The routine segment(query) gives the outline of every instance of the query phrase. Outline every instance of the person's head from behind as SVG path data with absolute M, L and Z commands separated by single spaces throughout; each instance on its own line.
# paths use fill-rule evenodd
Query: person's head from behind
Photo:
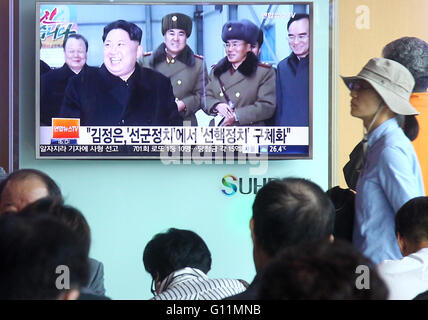
M 416 92 L 423 92 L 427 90 L 428 86 L 428 43 L 416 37 L 403 37 L 389 43 L 383 48 L 382 55 L 384 58 L 393 60 L 401 64 L 407 68 L 415 79 L 415 85 L 413 91 Z
M 408 137 L 412 140 L 417 136 L 418 130 L 418 124 L 414 116 L 419 112 L 410 104 L 409 100 L 414 84 L 414 79 L 410 72 L 402 65 L 395 61 L 383 58 L 372 58 L 363 68 L 357 76 L 346 77 L 342 77 L 345 83 L 350 90 L 351 102 L 351 115 L 361 119 L 368 132 L 373 130 L 387 120 L 396 117 Z
M 257 42 L 251 46 L 251 51 L 258 57 L 260 56 L 261 50 L 262 45 L 264 41 L 264 34 L 262 29 L 259 29 L 258 38 L 257 37 Z
M 296 14 L 289 20 L 287 24 L 288 38 L 289 46 L 292 51 L 299 59 L 304 58 L 309 54 L 309 46 L 310 42 L 309 31 L 309 15 L 301 13 L 302 14 Z
M 250 225 L 254 247 L 253 251 L 256 270 L 260 271 L 281 249 L 300 243 L 313 242 L 328 238 L 333 234 L 335 209 L 331 201 L 324 191 L 316 184 L 308 180 L 299 178 L 285 178 L 271 181 L 259 190 L 252 207 L 253 213 Z
M 79 243 L 77 236 L 71 229 L 56 218 L 45 215 L 8 215 L 0 217 L 0 300 L 8 299 L 78 299 L 80 289 L 88 281 L 89 269 L 87 252 Z
M 25 216 L 47 215 L 55 218 L 70 228 L 77 236 L 80 244 L 89 255 L 91 240 L 91 233 L 89 225 L 83 214 L 77 209 L 71 206 L 65 205 L 51 198 L 42 198 L 30 204 L 20 211 L 19 214 Z
M 364 256 L 348 242 L 339 240 L 332 242 L 327 240 L 311 244 L 303 244 L 287 248 L 278 255 L 262 272 L 259 294 L 260 299 L 267 300 L 385 300 L 388 294 L 387 287 L 380 277 L 371 261 Z
M 31 203 L 42 198 L 47 197 L 54 199 L 61 202 L 62 200 L 62 194 L 57 184 L 46 174 L 38 170 L 32 169 L 22 169 L 20 170 L 16 170 L 0 183 L 0 214 L 17 212 L 21 210 L 26 206 Z
M 79 34 L 70 34 L 64 39 L 63 46 L 64 52 L 65 62 L 72 71 L 76 73 L 80 72 L 86 63 L 87 60 L 88 42 L 85 37 Z
M 398 243 L 403 256 L 411 254 L 420 250 L 420 249 L 428 247 L 428 197 L 416 197 L 405 203 L 397 212 L 395 219 L 395 227 Z
M 169 274 L 187 267 L 196 268 L 207 274 L 211 267 L 211 254 L 206 244 L 201 237 L 193 231 L 171 228 L 167 232 L 157 234 L 149 241 L 144 250 L 143 257 L 143 261 L 146 271 L 151 275 L 157 292 L 161 283 Z
M 117 20 L 105 26 L 102 38 L 104 45 L 103 55 L 104 57 L 104 64 L 109 72 L 125 81 L 131 76 L 135 69 L 137 59 L 142 55 L 143 49 L 141 45 L 142 31 L 138 26 L 133 23 L 122 20 Z

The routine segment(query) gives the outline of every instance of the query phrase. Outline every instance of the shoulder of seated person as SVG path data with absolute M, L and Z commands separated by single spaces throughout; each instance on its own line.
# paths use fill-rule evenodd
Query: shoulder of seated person
M 202 60 L 205 58 L 201 55 L 195 54 L 194 54 L 195 57 Z
M 270 63 L 264 62 L 259 62 L 258 65 L 259 66 L 266 68 L 272 68 L 272 65 L 268 64 Z

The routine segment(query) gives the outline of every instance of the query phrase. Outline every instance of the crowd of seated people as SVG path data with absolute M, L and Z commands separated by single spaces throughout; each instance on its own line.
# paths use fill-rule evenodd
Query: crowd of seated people
M 347 300 L 428 299 L 428 197 L 424 196 L 424 186 L 418 160 L 419 150 L 415 153 L 410 141 L 426 134 L 421 126 L 420 136 L 414 114 L 426 112 L 423 108 L 416 110 L 410 103 L 411 96 L 426 97 L 428 82 L 428 44 L 419 39 L 406 37 L 395 41 L 385 47 L 383 53 L 386 58 L 372 58 L 357 76 L 342 78 L 350 90 L 352 115 L 362 120 L 367 132 L 362 142 L 351 154 L 351 160 L 344 170 L 350 189 L 343 194 L 339 188 L 325 193 L 321 187 L 307 179 L 291 177 L 269 181 L 258 191 L 253 204 L 249 231 L 253 245 L 253 257 L 256 274 L 250 284 L 238 278 L 209 278 L 207 274 L 211 268 L 211 254 L 204 240 L 195 231 L 172 228 L 157 234 L 146 245 L 142 259 L 144 267 L 152 279 L 153 300 L 217 300 L 221 299 L 234 300 Z M 60 188 L 47 174 L 35 169 L 21 169 L 6 175 L 0 170 L 0 299 L 108 299 L 104 285 L 104 271 L 102 262 L 89 258 L 91 234 L 89 225 L 81 211 L 65 204 Z
M 428 286 L 426 270 L 428 241 L 428 197 L 413 198 L 397 212 L 395 223 L 398 244 L 405 257 L 395 261 L 387 260 L 377 266 L 347 241 L 333 238 L 336 210 L 328 195 L 317 184 L 302 178 L 273 179 L 259 190 L 253 204 L 250 231 L 253 242 L 254 262 L 257 274 L 249 286 L 244 280 L 227 278 L 211 279 L 207 275 L 211 267 L 211 254 L 204 240 L 196 233 L 190 230 L 171 228 L 165 232 L 156 234 L 147 244 L 142 258 L 145 269 L 152 277 L 153 300 L 272 300 L 349 299 L 353 300 L 394 299 L 423 299 Z M 109 299 L 105 294 L 103 264 L 89 257 L 90 241 L 90 228 L 82 213 L 73 207 L 65 205 L 59 187 L 49 176 L 40 171 L 32 169 L 16 170 L 0 183 L 0 280 L 2 284 L 0 299 Z M 366 287 L 364 283 L 368 278 L 371 284 Z
M 35 169 L 21 169 L 13 172 L 0 182 L 0 220 L 16 216 L 22 217 L 25 221 L 28 217 L 29 222 L 22 222 L 23 228 L 34 220 L 38 222 L 34 217 L 45 217 L 42 223 L 61 224 L 63 228 L 70 230 L 74 235 L 74 242 L 79 245 L 78 249 L 85 253 L 85 263 L 78 266 L 88 274 L 81 278 L 86 281 L 78 282 L 78 295 L 65 295 L 65 298 L 96 299 L 109 299 L 105 296 L 103 263 L 89 257 L 89 253 L 91 238 L 89 225 L 81 212 L 73 207 L 64 205 L 64 201 L 60 189 L 53 179 L 43 172 Z M 1 253 L 2 256 L 13 256 L 18 254 L 18 250 L 23 250 L 19 246 L 13 247 L 4 246 Z M 1 262 L 1 269 L 4 277 L 15 267 L 6 259 Z M 24 265 L 32 261 L 22 259 L 22 271 L 31 273 L 31 267 Z M 46 230 L 40 229 L 34 229 L 35 240 L 41 238 Z M 33 247 L 36 253 L 43 254 L 45 250 L 50 253 L 51 248 Z M 23 299 L 36 299 L 49 298 L 36 295 L 32 296 L 22 296 Z M 12 293 L 9 297 L 6 292 L 3 298 L 19 299 Z M 36 268 L 36 259 L 32 267 Z M 59 292 L 53 297 L 59 297 Z M 52 260 L 57 259 L 53 254 Z M 74 246 L 71 250 L 77 250 Z M 52 235 L 48 234 L 47 239 Z M 57 265 L 67 265 L 59 263 Z

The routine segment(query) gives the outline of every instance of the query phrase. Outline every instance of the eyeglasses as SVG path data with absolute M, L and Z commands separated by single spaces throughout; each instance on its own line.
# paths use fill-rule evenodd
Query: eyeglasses
M 155 289 L 155 279 L 152 279 L 151 286 L 151 293 L 152 293 L 154 297 L 155 295 L 156 297 L 157 293 Z
M 372 87 L 368 82 L 359 80 L 353 80 L 355 81 L 351 81 L 347 84 L 349 89 L 352 91 L 353 90 L 357 91 L 360 90 L 372 89 Z
M 290 42 L 294 42 L 297 38 L 300 41 L 304 40 L 308 38 L 308 34 L 298 34 L 300 35 L 295 36 L 297 35 L 290 35 L 289 34 L 288 39 Z
M 234 49 L 242 46 L 246 43 L 241 42 L 243 43 L 234 42 L 232 43 L 227 42 L 229 43 L 224 44 L 224 47 L 227 49 Z

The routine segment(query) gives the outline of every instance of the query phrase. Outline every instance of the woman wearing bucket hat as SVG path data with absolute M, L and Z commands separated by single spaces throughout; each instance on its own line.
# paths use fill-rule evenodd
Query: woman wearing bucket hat
M 222 120 L 217 124 L 223 126 L 264 125 L 264 121 L 272 117 L 276 107 L 275 71 L 270 65 L 259 62 L 258 57 L 250 50 L 257 42 L 259 34 L 259 28 L 249 20 L 244 19 L 239 21 L 230 21 L 224 24 L 222 30 L 222 39 L 225 43 L 226 56 L 219 61 L 213 68 L 210 77 L 211 81 L 207 87 L 205 112 L 210 115 L 219 115 Z
M 415 79 L 415 84 L 412 95 L 410 97 L 410 102 L 420 114 L 416 117 L 412 116 L 406 116 L 407 120 L 403 129 L 407 137 L 411 140 L 417 154 L 421 168 L 425 189 L 428 185 L 428 149 L 426 144 L 428 140 L 428 42 L 415 37 L 402 37 L 389 43 L 383 48 L 382 53 L 383 58 L 393 60 L 401 64 L 407 68 Z M 356 169 L 360 164 L 362 160 L 362 143 L 360 142 L 353 150 L 349 156 L 350 159 L 343 169 L 344 177 L 349 188 L 355 190 L 359 172 Z M 414 122 L 418 122 L 417 126 Z M 425 192 L 427 195 L 427 188 Z
M 402 257 L 395 235 L 394 220 L 395 214 L 400 207 L 409 200 L 415 197 L 425 195 L 420 168 L 416 154 L 410 141 L 404 133 L 399 124 L 404 121 L 405 117 L 418 114 L 417 110 L 410 104 L 409 100 L 415 82 L 410 72 L 402 65 L 392 60 L 381 58 L 373 58 L 364 67 L 357 76 L 349 77 L 342 77 L 345 83 L 351 91 L 351 115 L 361 119 L 367 132 L 363 141 L 364 158 L 356 188 L 355 211 L 353 234 L 353 244 L 377 264 L 386 259 L 398 259 Z

